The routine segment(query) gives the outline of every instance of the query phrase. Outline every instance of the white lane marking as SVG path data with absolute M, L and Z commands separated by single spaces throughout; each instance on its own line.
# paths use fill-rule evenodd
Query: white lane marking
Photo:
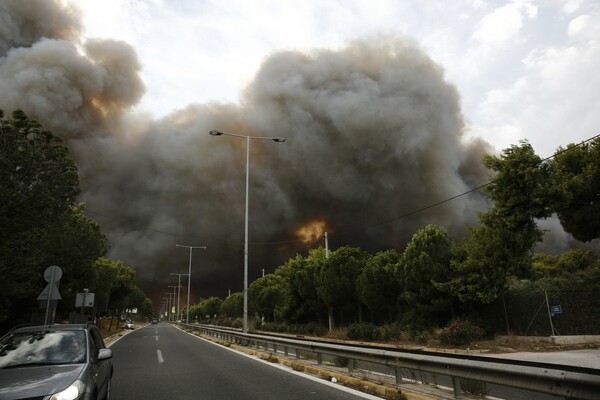
M 155 336 L 155 340 L 158 341 L 159 339 L 159 337 L 157 336 Z
M 164 359 L 162 355 L 161 350 L 157 350 L 158 364 L 159 362 L 159 364 L 164 362 Z
M 292 368 L 281 364 L 276 364 L 245 353 L 232 348 L 226 347 L 208 340 L 176 327 L 176 328 L 189 335 L 225 350 L 227 350 L 277 369 L 279 369 L 289 373 L 336 389 L 344 392 L 349 393 L 361 398 L 371 400 L 380 400 L 380 397 L 375 396 L 331 382 L 315 376 L 293 370 Z

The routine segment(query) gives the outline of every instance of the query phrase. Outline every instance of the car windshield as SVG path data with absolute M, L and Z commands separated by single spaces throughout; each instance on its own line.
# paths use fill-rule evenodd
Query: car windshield
M 84 331 L 54 330 L 49 329 L 42 331 L 10 333 L 0 340 L 0 369 L 7 368 L 15 368 L 30 365 L 42 365 L 73 364 L 85 362 L 86 354 L 86 344 Z

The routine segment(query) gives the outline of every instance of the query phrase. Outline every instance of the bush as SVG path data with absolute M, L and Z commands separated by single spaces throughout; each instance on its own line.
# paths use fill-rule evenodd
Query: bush
M 398 324 L 385 324 L 379 328 L 382 340 L 387 341 L 393 341 L 402 340 L 405 338 L 405 334 L 402 330 Z
M 259 326 L 257 322 L 256 328 L 265 331 L 279 333 L 284 333 L 288 331 L 287 327 L 285 324 L 276 322 L 262 322 L 259 328 Z
M 357 340 L 373 341 L 377 340 L 381 337 L 380 332 L 378 327 L 371 323 L 355 323 L 348 326 L 347 333 L 348 339 Z
M 454 320 L 441 331 L 438 338 L 443 345 L 461 345 L 468 344 L 473 341 L 483 338 L 485 332 L 482 328 L 469 321 Z

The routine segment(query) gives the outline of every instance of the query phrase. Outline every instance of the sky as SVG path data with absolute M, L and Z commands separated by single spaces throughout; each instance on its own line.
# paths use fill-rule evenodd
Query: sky
M 595 0 L 525 0 L 503 1 L 466 0 L 421 1 L 365 0 L 330 1 L 271 1 L 119 0 L 74 0 L 83 8 L 85 33 L 90 37 L 119 38 L 131 44 L 136 50 L 142 63 L 142 75 L 147 91 L 137 108 L 151 111 L 153 116 L 162 116 L 193 103 L 240 101 L 243 92 L 268 54 L 283 50 L 310 51 L 317 48 L 341 48 L 351 39 L 386 33 L 400 35 L 415 41 L 430 57 L 444 68 L 446 79 L 458 88 L 469 137 L 481 137 L 500 151 L 526 138 L 542 157 L 549 156 L 560 146 L 584 140 L 599 133 L 598 98 L 600 75 L 596 71 L 600 61 L 600 3 Z
M 453 240 L 460 240 L 490 205 L 482 192 L 470 190 L 488 182 L 491 177 L 480 159 L 527 139 L 540 157 L 549 157 L 561 146 L 582 141 L 600 133 L 600 73 L 600 2 L 592 0 L 502 1 L 249 1 L 135 0 L 0 0 L 0 110 L 20 109 L 64 139 L 78 168 L 85 213 L 99 223 L 110 243 L 109 256 L 135 268 L 140 286 L 157 304 L 174 278 L 171 273 L 187 273 L 189 252 L 176 244 L 208 247 L 194 252 L 191 299 L 240 291 L 243 279 L 245 143 L 238 138 L 209 136 L 210 129 L 253 136 L 284 136 L 286 143 L 252 140 L 249 186 L 250 282 L 297 255 L 324 244 L 323 235 L 327 231 L 331 249 L 350 244 L 374 253 L 392 248 L 402 251 L 415 232 L 429 224 L 443 226 Z M 563 231 L 556 217 L 538 222 L 547 231 L 538 250 L 559 253 L 581 244 Z M 587 245 L 600 249 L 597 240 Z

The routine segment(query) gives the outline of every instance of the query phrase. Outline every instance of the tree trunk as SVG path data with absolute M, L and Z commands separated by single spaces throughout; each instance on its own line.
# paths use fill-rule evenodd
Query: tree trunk
M 329 330 L 330 332 L 334 329 L 335 325 L 333 313 L 333 307 L 330 305 L 328 308 L 328 314 L 329 326 Z
M 363 317 L 362 308 L 360 304 L 357 305 L 358 317 L 358 322 L 361 323 L 363 322 Z

